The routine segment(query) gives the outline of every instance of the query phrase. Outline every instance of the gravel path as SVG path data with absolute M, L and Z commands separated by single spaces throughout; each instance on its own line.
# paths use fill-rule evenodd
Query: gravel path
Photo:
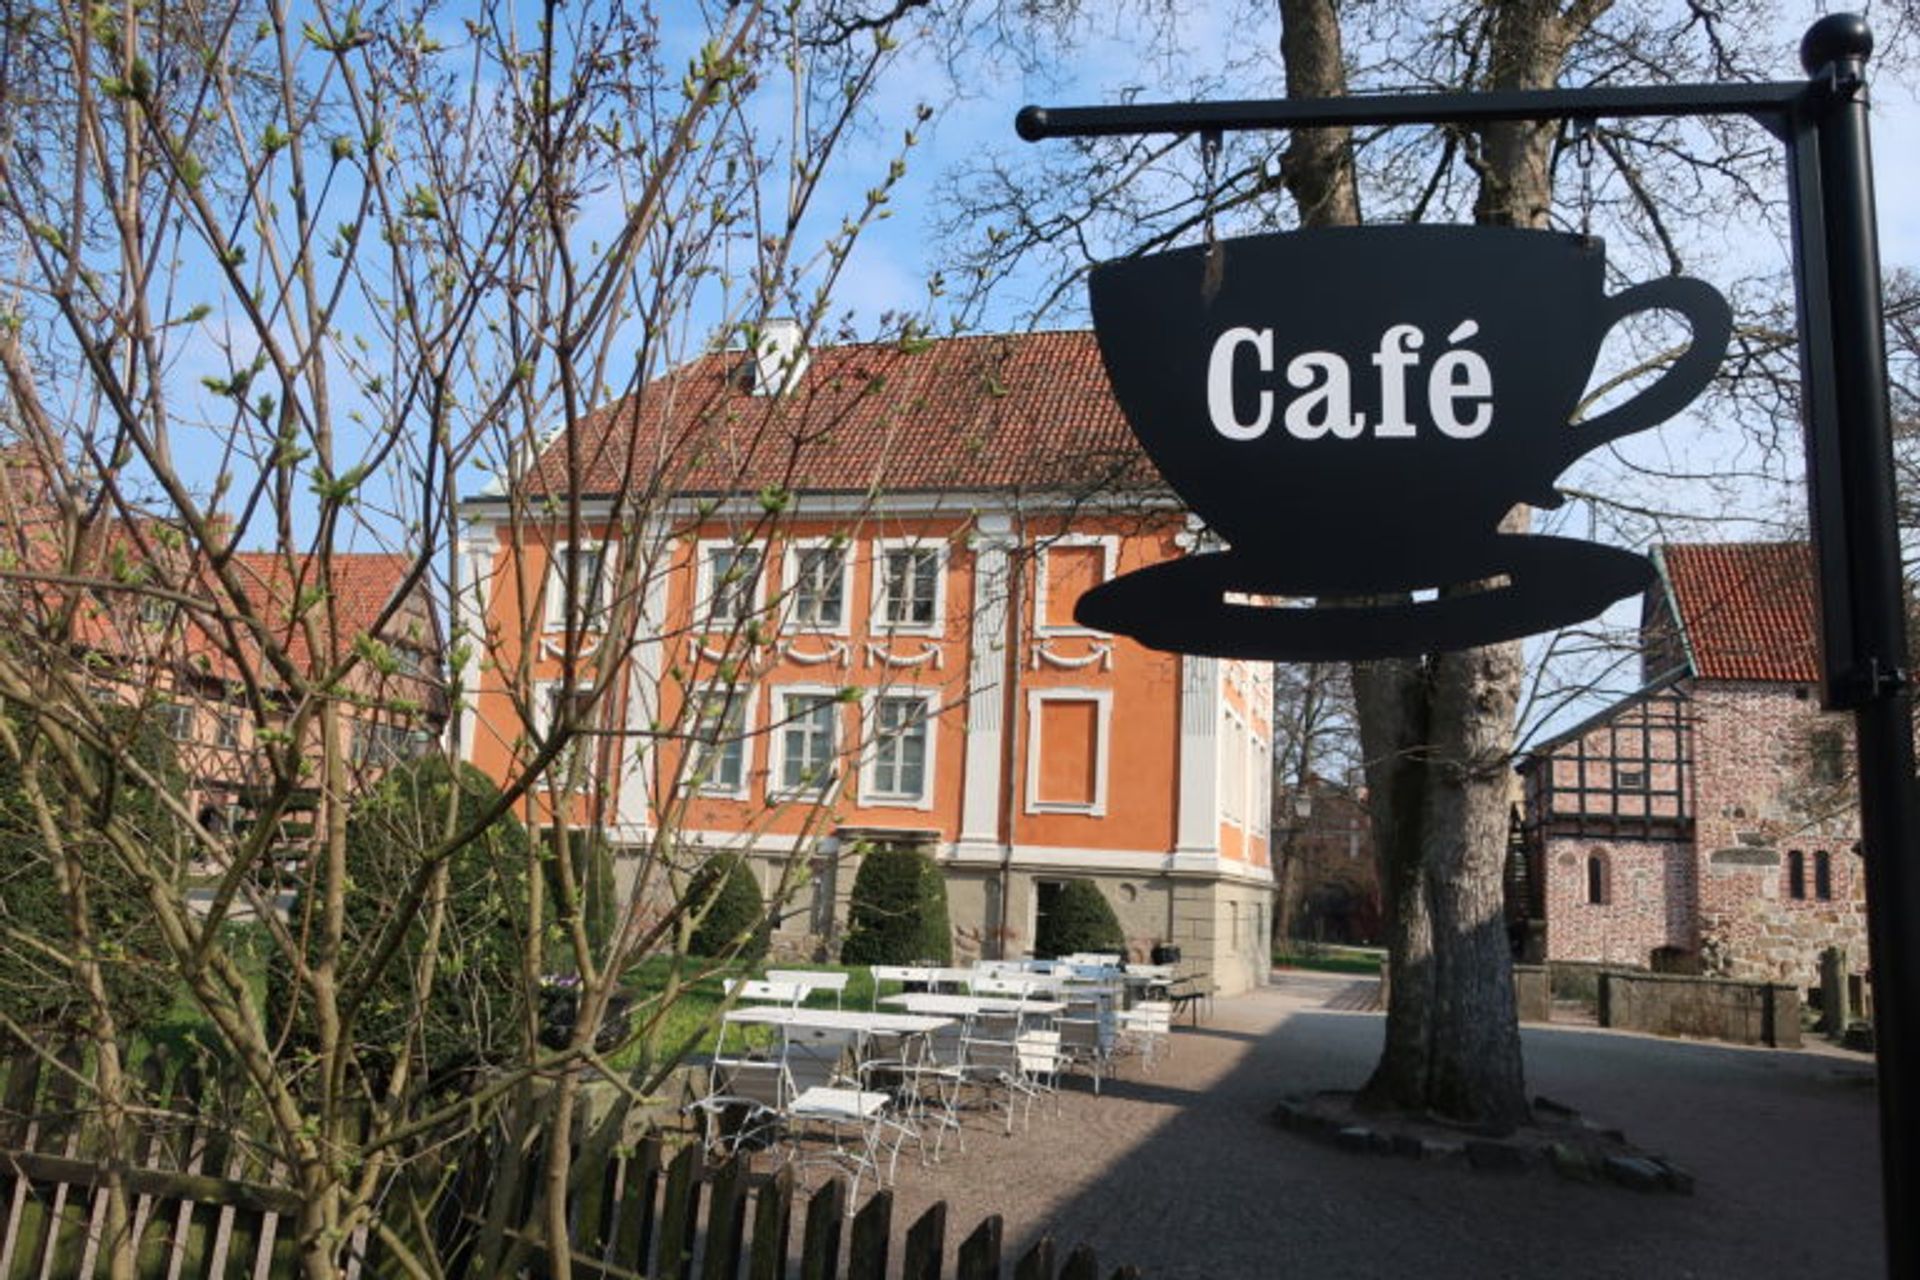
M 1076 1078 L 1055 1115 L 1042 1102 L 1028 1131 L 1009 1138 L 976 1119 L 963 1155 L 949 1142 L 941 1165 L 925 1170 L 903 1155 L 896 1191 L 896 1224 L 908 1224 L 933 1200 L 946 1199 L 954 1241 L 988 1213 L 1002 1213 L 1009 1258 L 1049 1230 L 1062 1247 L 1083 1241 L 1096 1247 L 1104 1271 L 1131 1262 L 1151 1280 L 1236 1277 L 1625 1277 L 1644 1278 L 1875 1277 L 1884 1275 L 1871 1060 L 1831 1050 L 1775 1051 L 1663 1040 L 1594 1029 L 1530 1028 L 1525 1032 L 1529 1090 L 1565 1103 L 1696 1174 L 1692 1197 L 1566 1182 L 1547 1172 L 1496 1174 L 1337 1151 L 1275 1128 L 1266 1117 L 1283 1094 L 1360 1084 L 1378 1052 L 1382 1022 L 1345 978 L 1293 973 L 1262 992 L 1220 1001 L 1203 1026 L 1177 1030 L 1170 1058 L 1151 1076 L 1132 1069 L 1096 1100 Z

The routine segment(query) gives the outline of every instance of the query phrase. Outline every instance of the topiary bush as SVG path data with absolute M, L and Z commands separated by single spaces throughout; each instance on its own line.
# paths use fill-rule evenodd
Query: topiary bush
M 688 886 L 684 900 L 687 915 L 695 921 L 689 948 L 692 954 L 708 957 L 735 954 L 750 962 L 760 960 L 768 950 L 769 938 L 763 898 L 749 863 L 737 853 L 715 853 L 697 870 Z
M 1114 911 L 1097 885 L 1089 879 L 1074 879 L 1063 882 L 1051 911 L 1042 917 L 1034 942 L 1034 953 L 1041 957 L 1054 957 L 1082 952 L 1125 952 L 1125 937 Z
M 852 891 L 848 932 L 841 949 L 842 964 L 909 964 L 926 960 L 945 965 L 951 961 L 952 941 L 944 876 L 930 858 L 914 849 L 885 847 L 869 850 L 861 862 Z
M 136 721 L 130 712 L 107 711 L 106 732 L 123 736 L 112 752 L 82 751 L 82 767 L 111 788 L 111 807 L 83 806 L 53 763 L 34 764 L 34 777 L 59 833 L 69 869 L 79 869 L 110 1010 L 122 1035 L 156 1023 L 173 1001 L 172 966 L 141 881 L 127 871 L 104 833 L 109 822 L 132 838 L 160 867 L 180 867 L 188 851 L 181 820 L 161 802 L 162 792 L 183 793 L 188 785 L 174 747 L 151 717 Z M 66 901 L 56 877 L 54 857 L 29 794 L 22 758 L 0 751 L 0 916 L 12 941 L 0 942 L 0 1012 L 26 1032 L 50 1038 L 76 1035 L 90 1023 L 92 1009 L 65 958 L 78 951 Z M 26 716 L 15 716 L 15 738 L 22 757 L 34 758 L 39 730 Z M 158 785 L 146 786 L 122 761 L 133 761 Z
M 346 858 L 350 884 L 345 903 L 345 934 L 339 983 L 343 1001 L 359 1000 L 352 1034 L 362 1065 L 377 1071 L 408 1043 L 432 1080 L 468 1067 L 508 1060 L 524 1051 L 528 995 L 523 963 L 528 929 L 530 837 L 513 815 L 501 813 L 447 858 L 447 907 L 435 949 L 434 984 L 424 1003 L 415 986 L 428 936 L 426 905 L 410 914 L 400 946 L 377 972 L 372 971 L 378 938 L 401 907 L 398 897 L 422 865 L 422 855 L 442 845 L 450 832 L 472 830 L 498 799 L 497 787 L 475 767 L 452 763 L 436 753 L 391 770 L 353 808 L 346 831 Z M 303 1040 L 310 1031 L 311 1009 L 293 988 L 287 958 L 277 954 L 269 972 L 269 1004 L 277 1025 Z M 295 937 L 308 938 L 308 874 L 289 911 Z M 418 1039 L 407 1038 L 417 1019 Z

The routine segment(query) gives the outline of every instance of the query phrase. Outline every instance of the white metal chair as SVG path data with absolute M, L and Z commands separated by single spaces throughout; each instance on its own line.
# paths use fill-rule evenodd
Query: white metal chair
M 765 976 L 767 982 L 797 986 L 803 989 L 802 1003 L 816 991 L 828 990 L 833 993 L 836 1008 L 842 1007 L 843 996 L 849 982 L 850 974 L 838 971 L 787 970 L 768 970 Z
M 774 1004 L 796 1007 L 803 1002 L 807 994 L 806 988 L 794 983 L 752 979 L 730 979 L 723 980 L 723 990 L 740 1003 L 753 1004 Z
M 1027 1075 L 1018 1042 L 1014 1039 L 987 1039 L 970 1036 L 965 1040 L 961 1070 L 963 1084 L 980 1089 L 989 1103 L 995 1090 L 1001 1091 L 1005 1100 L 1005 1133 L 1011 1136 L 1016 1104 L 1021 1106 L 1023 1128 L 1030 1126 L 1031 1105 L 1038 1092 Z
M 1016 1044 L 1022 1072 L 1037 1096 L 1042 1093 L 1052 1095 L 1055 1115 L 1060 1112 L 1059 1079 L 1064 1062 L 1064 1052 L 1061 1032 L 1056 1029 L 1025 1030 L 1017 1037 Z
M 1094 1095 L 1100 1095 L 1102 1079 L 1109 1069 L 1111 1057 L 1111 1041 L 1100 1018 L 1062 1017 L 1053 1024 L 1060 1037 L 1060 1048 L 1064 1068 L 1082 1067 L 1090 1073 Z
M 1141 1001 L 1132 1008 L 1114 1015 L 1122 1043 L 1128 1050 L 1138 1053 L 1143 1070 L 1151 1072 L 1165 1054 L 1170 1042 L 1173 1005 L 1168 1001 Z
M 712 1062 L 708 1094 L 688 1105 L 687 1110 L 701 1115 L 703 1144 L 710 1157 L 721 1160 L 735 1155 L 750 1145 L 773 1147 L 780 1135 L 786 1110 L 795 1092 L 783 1060 L 752 1058 L 717 1058 Z

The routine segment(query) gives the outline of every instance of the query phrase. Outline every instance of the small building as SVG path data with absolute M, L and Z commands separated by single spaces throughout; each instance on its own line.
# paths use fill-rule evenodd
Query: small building
M 1085 588 L 1195 549 L 1205 537 L 1147 467 L 1114 401 L 1091 333 L 1065 332 L 799 347 L 797 326 L 772 325 L 762 349 L 708 352 L 558 430 L 513 477 L 465 504 L 464 632 L 479 639 L 462 679 L 471 696 L 460 736 L 471 761 L 503 780 L 534 762 L 558 708 L 591 725 L 574 784 L 528 793 L 524 813 L 535 828 L 564 821 L 603 832 L 630 876 L 666 861 L 678 876 L 722 849 L 743 854 L 781 905 L 777 942 L 833 957 L 863 851 L 891 844 L 924 849 L 945 871 L 957 954 L 988 958 L 1025 955 L 1062 882 L 1090 878 L 1110 901 L 1137 956 L 1171 942 L 1229 992 L 1263 981 L 1269 965 L 1272 669 L 1264 664 L 1169 655 L 1078 625 L 1072 607 Z
M 1805 543 L 1673 545 L 1656 552 L 1657 579 L 1642 603 L 1643 688 L 1530 751 L 1520 765 L 1525 798 L 1518 839 L 1521 901 L 1511 905 L 1529 922 L 1539 959 L 1645 967 L 1813 987 L 1822 950 L 1843 947 L 1856 971 L 1866 966 L 1865 886 L 1848 720 L 1819 708 L 1813 561 Z

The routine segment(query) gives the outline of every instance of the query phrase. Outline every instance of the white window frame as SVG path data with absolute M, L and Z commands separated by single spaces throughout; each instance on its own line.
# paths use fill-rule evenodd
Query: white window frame
M 762 612 L 765 608 L 768 576 L 767 549 L 762 543 L 752 542 L 743 544 L 731 538 L 699 539 L 696 545 L 696 629 L 709 632 L 725 632 Z M 738 617 L 719 617 L 714 614 L 713 605 L 717 586 L 712 557 L 716 551 L 735 555 L 750 554 L 759 558 L 746 613 Z
M 165 697 L 153 704 L 162 732 L 170 741 L 177 743 L 195 743 L 198 725 L 198 712 L 193 703 L 174 697 Z
M 862 716 L 864 734 L 858 803 L 865 807 L 893 807 L 930 811 L 934 804 L 938 719 L 941 709 L 937 691 L 919 686 L 894 685 L 867 691 L 863 699 Z M 917 794 L 881 790 L 878 780 L 882 739 L 878 721 L 880 703 L 886 699 L 919 700 L 925 708 L 922 723 L 925 737 L 922 764 L 922 786 Z
M 874 540 L 872 554 L 872 577 L 870 595 L 870 629 L 878 635 L 938 635 L 944 632 L 946 608 L 946 583 L 949 567 L 949 546 L 943 539 L 909 537 Z M 926 623 L 889 621 L 886 615 L 888 596 L 886 589 L 888 555 L 897 552 L 914 552 L 934 555 L 936 563 L 931 621 Z
M 583 634 L 597 634 L 604 629 L 606 615 L 610 607 L 616 572 L 614 564 L 614 545 L 604 540 L 584 539 L 578 543 L 560 542 L 553 544 L 549 557 L 546 590 L 545 628 L 549 632 L 563 632 L 569 629 L 565 575 L 567 562 L 572 558 L 576 544 L 584 552 L 596 553 L 599 557 L 599 599 L 583 612 L 578 629 Z M 591 583 L 581 583 L 583 589 L 591 589 Z
M 1025 811 L 1031 814 L 1065 813 L 1105 817 L 1108 801 L 1112 722 L 1112 690 L 1076 687 L 1050 687 L 1029 690 L 1027 704 L 1027 758 Z M 1041 779 L 1041 761 L 1045 746 L 1042 735 L 1042 706 L 1049 701 L 1093 702 L 1096 706 L 1095 777 L 1094 798 L 1091 804 L 1041 800 L 1039 795 Z
M 745 799 L 749 797 L 754 763 L 753 751 L 756 701 L 756 690 L 746 685 L 736 685 L 732 690 L 739 708 L 740 775 L 736 785 L 728 786 L 710 780 L 696 783 L 696 793 L 705 798 Z M 726 695 L 729 691 L 725 684 L 714 683 L 695 687 L 691 696 L 698 701 L 690 711 L 688 723 L 688 749 L 691 754 L 686 767 L 686 778 L 695 779 L 700 760 L 699 755 L 706 745 L 698 735 L 701 718 L 700 711 L 707 698 Z
M 783 554 L 782 581 L 787 600 L 786 623 L 792 630 L 809 634 L 848 636 L 853 605 L 852 576 L 853 545 L 843 539 L 798 539 L 788 544 Z M 801 619 L 798 614 L 801 558 L 804 553 L 815 552 L 838 552 L 840 559 L 840 619 L 835 623 L 828 624 Z
M 1248 826 L 1250 767 L 1248 747 L 1250 736 L 1244 717 L 1230 706 L 1223 706 L 1219 750 L 1221 754 L 1219 812 L 1223 822 L 1244 832 Z
M 577 727 L 574 736 L 567 746 L 554 758 L 539 784 L 540 789 L 551 792 L 564 790 L 576 794 L 590 791 L 594 784 L 592 754 L 597 737 L 590 719 L 585 725 Z M 544 739 L 551 729 L 556 695 L 569 692 L 578 697 L 582 691 L 562 680 L 537 681 L 532 685 L 534 729 L 538 738 Z M 569 753 L 589 752 L 585 768 L 581 770 L 578 785 L 565 784 L 561 782 L 572 772 Z M 595 712 L 599 711 L 604 704 L 596 704 Z
M 1050 551 L 1059 548 L 1099 547 L 1103 551 L 1100 583 L 1108 582 L 1115 576 L 1119 539 L 1114 535 L 1068 534 L 1055 537 L 1040 539 L 1037 545 L 1035 595 L 1035 630 L 1037 634 L 1052 636 L 1093 636 L 1107 634 L 1075 623 L 1049 625 L 1044 620 L 1049 617 L 1049 585 L 1047 567 Z
M 809 799 L 830 795 L 840 780 L 839 762 L 845 749 L 844 720 L 839 687 L 807 684 L 778 685 L 769 690 L 768 732 L 769 748 L 767 792 L 770 799 Z M 824 780 L 814 785 L 789 786 L 785 780 L 788 735 L 795 727 L 795 722 L 788 713 L 787 699 L 791 697 L 814 697 L 826 699 L 831 705 L 832 742 L 829 758 L 836 765 Z

